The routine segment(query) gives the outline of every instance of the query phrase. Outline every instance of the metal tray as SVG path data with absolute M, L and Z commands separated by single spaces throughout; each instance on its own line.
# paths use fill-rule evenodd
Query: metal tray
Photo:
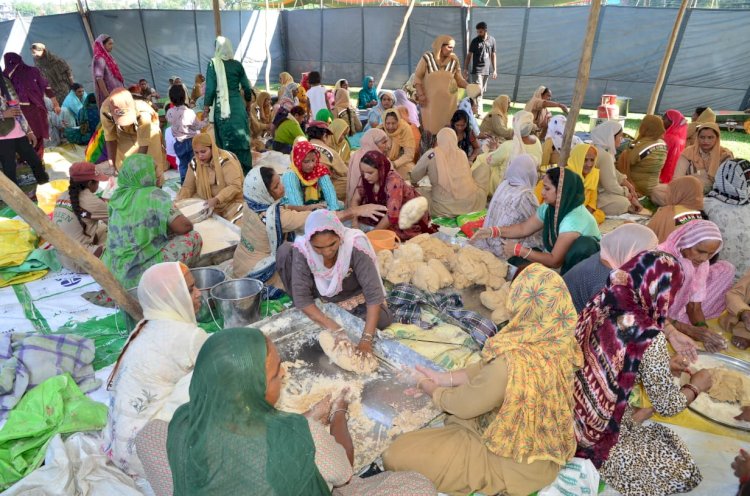
M 424 357 L 396 341 L 388 339 L 377 339 L 374 347 L 375 355 L 381 363 L 378 371 L 364 380 L 361 400 L 363 413 L 376 425 L 364 434 L 352 433 L 356 456 L 358 448 L 367 444 L 365 438 L 384 440 L 381 445 L 384 449 L 396 436 L 388 437 L 388 432 L 399 413 L 406 411 L 424 411 L 430 408 L 429 419 L 421 428 L 442 413 L 431 404 L 430 396 L 424 395 L 417 398 L 406 395 L 405 391 L 414 386 L 405 383 L 399 375 L 400 367 L 413 367 L 418 364 L 438 370 L 442 369 Z M 282 361 L 303 360 L 311 365 L 303 369 L 290 369 L 286 373 L 313 373 L 332 378 L 337 377 L 363 379 L 354 373 L 343 370 L 331 363 L 318 344 L 317 335 L 322 329 L 297 309 L 291 309 L 253 324 L 264 332 L 277 346 Z M 354 343 L 358 342 L 365 323 L 334 304 L 317 304 L 327 315 L 340 323 Z M 354 470 L 359 470 L 367 466 L 379 456 L 382 450 L 372 453 L 372 459 Z M 352 431 L 356 431 L 357 417 L 352 415 L 349 422 Z
M 698 352 L 699 356 L 705 356 L 720 362 L 728 369 L 738 371 L 750 377 L 750 363 L 733 357 L 721 354 L 715 354 L 703 352 Z M 691 403 L 688 407 L 690 410 L 705 418 L 724 426 L 744 431 L 750 431 L 750 427 L 741 426 L 729 423 L 705 413 Z M 686 376 L 683 373 L 683 380 Z

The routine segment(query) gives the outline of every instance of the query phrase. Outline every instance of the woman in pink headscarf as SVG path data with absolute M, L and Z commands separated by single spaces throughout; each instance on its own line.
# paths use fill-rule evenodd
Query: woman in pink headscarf
M 723 242 L 721 232 L 715 223 L 705 220 L 693 220 L 683 225 L 671 233 L 663 244 L 658 245 L 658 249 L 671 254 L 678 259 L 685 275 L 685 282 L 680 287 L 669 309 L 668 315 L 676 329 L 696 340 L 703 342 L 707 351 L 714 352 L 727 348 L 727 341 L 718 334 L 708 329 L 707 320 L 719 316 L 726 308 L 725 295 L 733 284 L 735 269 L 731 263 L 724 261 L 709 262 L 722 250 Z M 666 328 L 665 333 L 671 333 L 672 329 Z
M 664 125 L 666 130 L 662 138 L 667 146 L 667 157 L 659 176 L 659 183 L 666 184 L 671 182 L 678 160 L 686 145 L 687 130 L 688 126 L 687 121 L 681 112 L 675 109 L 671 109 L 666 111 L 663 117 Z
M 361 181 L 360 163 L 365 154 L 371 151 L 378 151 L 387 154 L 390 147 L 390 142 L 386 133 L 382 129 L 376 128 L 372 128 L 365 132 L 360 141 L 360 148 L 351 156 L 348 166 L 347 184 L 346 207 L 350 206 L 351 201 Z
M 124 79 L 117 64 L 111 54 L 114 46 L 114 42 L 111 36 L 104 34 L 100 34 L 96 39 L 93 46 L 92 72 L 96 95 L 97 104 L 101 107 L 102 103 L 114 89 L 124 87 Z

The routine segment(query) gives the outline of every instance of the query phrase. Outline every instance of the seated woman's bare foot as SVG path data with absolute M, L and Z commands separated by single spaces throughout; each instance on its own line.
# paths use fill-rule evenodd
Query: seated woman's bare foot
M 742 407 L 742 413 L 734 418 L 736 420 L 746 421 L 750 421 L 750 406 L 746 407 Z
M 750 347 L 750 340 L 737 336 L 733 336 L 732 340 L 732 344 L 737 348 L 741 350 L 744 350 Z

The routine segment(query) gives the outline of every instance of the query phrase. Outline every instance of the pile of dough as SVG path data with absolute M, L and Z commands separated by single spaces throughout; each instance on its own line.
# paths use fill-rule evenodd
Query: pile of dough
M 712 381 L 712 386 L 707 394 L 716 401 L 720 401 L 734 403 L 739 403 L 741 407 L 746 407 L 750 406 L 750 378 L 740 372 L 733 370 L 715 368 L 709 370 Z
M 345 370 L 354 372 L 360 374 L 368 374 L 374 372 L 378 367 L 377 359 L 373 355 L 365 356 L 357 355 L 351 342 L 347 340 L 343 340 L 336 345 L 334 335 L 328 330 L 319 332 L 318 340 L 324 352 L 335 365 Z
M 377 256 L 378 268 L 381 278 L 385 278 L 393 262 L 394 257 L 392 251 L 384 249 L 377 252 Z
M 413 263 L 419 263 L 424 261 L 424 251 L 420 245 L 416 244 L 405 244 L 393 251 L 394 258 L 395 260 L 404 259 L 408 260 Z
M 443 263 L 436 259 L 431 259 L 424 263 L 418 264 L 412 279 L 411 283 L 418 288 L 433 293 L 441 289 L 451 286 L 454 280 L 453 277 Z
M 510 282 L 506 282 L 499 290 L 488 290 L 481 293 L 480 298 L 481 303 L 487 308 L 493 311 L 491 317 L 491 319 L 496 325 L 509 320 L 510 316 L 507 307 L 507 300 L 510 288 Z
M 429 259 L 427 260 L 434 258 L 446 264 L 447 266 L 452 267 L 455 261 L 456 256 L 454 248 L 450 245 L 426 233 L 417 236 L 406 242 L 405 245 L 416 244 L 420 246 L 424 253 L 424 258 Z
M 456 273 L 461 273 L 471 284 L 484 285 L 493 289 L 498 289 L 502 287 L 505 282 L 505 278 L 507 274 L 507 264 L 496 257 L 492 253 L 488 251 L 481 250 L 473 246 L 467 245 L 459 250 L 453 267 L 455 278 Z
M 428 209 L 428 202 L 425 197 L 419 196 L 405 203 L 402 207 L 399 214 L 399 228 L 403 230 L 410 228 L 420 220 Z
M 382 250 L 377 254 L 380 273 L 382 278 L 394 284 L 407 283 L 411 282 L 417 267 L 423 263 L 424 255 L 422 248 L 418 245 L 409 245 L 405 244 L 392 252 L 386 250 Z

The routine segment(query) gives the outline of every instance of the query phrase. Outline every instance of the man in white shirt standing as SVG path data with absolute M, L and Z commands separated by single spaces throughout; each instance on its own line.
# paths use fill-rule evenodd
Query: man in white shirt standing
M 326 96 L 326 88 L 321 83 L 321 74 L 317 71 L 313 71 L 309 73 L 308 80 L 311 88 L 307 91 L 307 95 L 310 105 L 310 119 L 314 120 L 319 110 L 327 109 Z

